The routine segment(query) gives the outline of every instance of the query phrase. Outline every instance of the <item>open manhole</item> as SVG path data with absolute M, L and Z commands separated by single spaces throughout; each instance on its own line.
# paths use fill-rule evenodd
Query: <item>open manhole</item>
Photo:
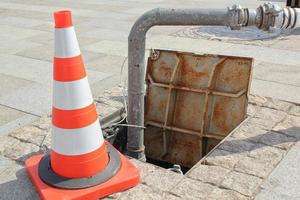
M 252 58 L 217 55 L 199 55 L 191 53 L 161 50 L 154 50 L 148 61 L 146 77 L 147 88 L 145 102 L 145 146 L 146 155 L 149 161 L 155 164 L 161 163 L 162 166 L 169 166 L 166 164 L 179 164 L 182 168 L 189 169 L 210 151 L 236 127 L 246 118 L 246 112 L 248 101 L 248 96 L 253 60 Z
M 175 164 L 181 167 L 183 174 L 187 171 L 209 152 L 246 118 L 246 113 L 248 101 L 248 96 L 253 60 L 252 58 L 219 55 L 201 55 L 190 53 L 162 50 L 153 50 L 148 60 L 146 76 L 145 117 L 145 134 L 144 139 L 147 162 L 166 168 L 172 168 Z M 116 147 L 122 152 L 126 151 L 127 130 L 126 126 L 114 126 L 114 128 L 104 130 L 105 136 Z M 125 123 L 125 119 L 120 123 Z

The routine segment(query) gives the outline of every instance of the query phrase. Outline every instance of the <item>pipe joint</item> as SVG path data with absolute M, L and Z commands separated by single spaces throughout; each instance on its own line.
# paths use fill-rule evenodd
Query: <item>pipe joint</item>
M 242 27 L 247 25 L 248 18 L 249 18 L 247 9 L 242 8 L 240 5 L 233 5 L 232 7 L 228 7 L 228 22 L 227 26 L 228 26 L 233 30 L 240 30 L 241 28 Z

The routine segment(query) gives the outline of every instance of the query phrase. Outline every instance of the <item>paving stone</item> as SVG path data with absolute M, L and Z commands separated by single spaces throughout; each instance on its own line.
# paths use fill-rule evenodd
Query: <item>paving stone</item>
M 15 200 L 22 199 L 39 200 L 39 196 L 28 177 L 28 176 L 25 169 L 21 166 L 16 164 L 8 167 L 0 173 L 0 199 L 6 200 L 10 199 Z
M 119 109 L 124 107 L 124 101 L 122 96 L 114 96 L 108 97 L 104 96 L 102 97 L 98 97 L 96 100 L 98 103 L 103 105 L 104 108 L 104 106 L 108 107 L 117 108 Z
M 16 40 L 11 38 L 7 38 L 4 40 L 0 40 L 0 53 L 3 54 L 14 54 L 20 51 L 27 50 L 31 50 L 29 49 L 34 48 L 40 46 L 42 45 L 40 44 L 26 40 L 21 39 L 16 41 Z
M 128 63 L 127 62 L 127 58 L 123 56 L 104 55 L 104 56 L 101 57 L 93 60 L 87 63 L 86 65 L 88 69 L 92 69 L 92 70 L 110 73 L 116 73 L 114 74 L 119 75 L 121 74 L 122 66 L 123 68 L 123 75 L 126 76 L 127 74 Z
M 208 165 L 220 166 L 225 168 L 232 169 L 233 169 L 234 166 L 238 161 L 241 157 L 241 155 L 223 150 L 219 149 L 215 149 L 206 159 L 205 157 L 204 163 Z
M 298 86 L 290 85 L 282 83 L 275 82 L 258 79 L 253 79 L 252 83 L 251 84 L 250 93 L 252 93 L 263 96 L 267 96 L 273 98 L 278 98 L 286 100 L 284 101 L 295 102 L 300 102 L 300 95 L 294 95 L 300 93 L 300 87 Z
M 194 179 L 199 180 L 203 182 L 208 183 L 215 185 L 220 185 L 220 184 L 224 179 L 226 176 L 230 171 L 230 170 L 217 166 L 204 165 L 200 164 L 202 165 L 197 165 L 190 170 L 187 174 L 188 177 Z
M 187 178 L 184 178 L 181 182 L 176 185 L 171 191 L 173 193 L 179 196 L 183 199 L 206 199 L 206 198 L 216 187 L 213 186 L 209 184 L 203 183 L 202 182 Z
M 153 189 L 143 184 L 139 184 L 139 185 L 133 188 L 122 193 L 121 193 L 119 197 L 116 198 L 119 200 L 130 200 L 134 199 L 147 200 L 162 200 L 169 199 L 173 200 L 179 199 L 179 198 L 171 194 L 163 192 L 162 191 Z
M 107 18 L 108 19 L 102 20 L 90 20 L 87 22 L 76 25 L 76 29 L 79 30 L 81 29 L 84 30 L 96 28 L 110 29 L 115 30 L 116 28 L 114 27 L 118 27 L 118 30 L 126 31 L 129 33 L 130 30 L 133 25 L 134 22 L 132 21 L 125 21 L 121 19 L 117 20 L 115 20 Z
M 111 114 L 119 110 L 118 108 L 114 107 L 110 107 L 105 104 L 101 103 L 97 103 L 96 101 L 96 109 L 98 114 L 99 112 L 100 118 L 101 119 L 103 119 L 104 118 L 110 114 Z
M 255 115 L 254 117 L 248 120 L 248 123 L 254 125 L 258 126 L 264 129 L 269 130 L 275 126 L 275 124 L 276 124 L 282 120 L 287 116 L 287 114 L 281 111 L 276 110 L 268 108 L 261 108 Z
M 80 34 L 79 33 L 79 37 L 83 34 L 88 37 L 92 38 L 96 38 L 100 40 L 107 40 L 118 41 L 122 41 L 127 42 L 129 33 L 129 31 L 125 31 L 117 29 L 112 30 L 112 29 L 97 28 L 90 31 L 86 31 Z
M 237 191 L 238 192 L 242 194 L 250 197 L 256 193 L 259 186 L 262 182 L 263 180 L 259 178 L 254 176 L 241 173 L 232 171 L 229 175 L 228 175 L 222 183 L 222 186 L 228 189 Z
M 298 140 L 298 139 L 288 136 L 284 134 L 273 132 L 269 131 L 271 132 L 264 133 L 266 134 L 258 135 L 258 136 L 254 138 L 250 138 L 250 140 L 272 146 L 280 148 L 286 150 L 290 149 Z
M 275 166 L 271 163 L 253 158 L 245 156 L 244 158 L 239 160 L 236 164 L 234 168 L 235 171 L 243 173 L 252 175 L 254 176 L 259 177 L 264 179 L 265 178 L 271 173 Z
M 126 44 L 123 42 L 106 40 L 102 40 L 102 41 L 89 45 L 86 46 L 81 49 L 93 52 L 100 53 L 101 53 L 109 55 L 122 56 L 127 56 L 127 44 Z
M 296 141 L 300 139 L 300 117 L 292 116 L 288 116 L 284 121 L 280 123 L 276 126 L 275 126 L 273 130 L 278 131 L 292 137 L 297 138 Z
M 248 104 L 247 109 L 247 115 L 252 116 L 254 116 L 256 113 L 257 112 L 259 111 L 260 107 L 252 104 Z
M 213 190 L 213 192 L 209 195 L 207 199 L 210 200 L 242 200 L 250 200 L 251 198 L 245 196 L 235 191 L 231 190 L 217 188 Z
M 179 183 L 184 177 L 183 175 L 164 169 L 158 168 L 157 169 L 143 178 L 143 183 L 151 187 L 151 188 L 155 188 L 164 191 L 169 191 Z
M 1 126 L 10 122 L 11 121 L 13 121 L 25 115 L 25 113 L 17 110 L 0 105 L 0 126 Z
M 293 106 L 290 111 L 290 114 L 298 116 L 300 116 L 300 106 L 299 105 L 297 106 Z
M 18 129 L 19 128 L 24 127 L 24 126 L 29 124 L 38 119 L 39 117 L 29 114 L 24 114 L 24 115 L 16 119 L 9 122 L 4 125 L 0 126 L 0 136 L 4 136 L 9 134 L 11 132 Z
M 271 62 L 259 62 L 258 64 L 254 66 L 253 74 L 253 78 L 272 82 L 291 85 L 300 87 L 298 76 L 299 78 L 300 70 L 298 66 L 299 65 L 289 65 L 285 63 L 276 64 Z M 265 106 L 273 108 L 280 110 L 287 111 L 292 104 L 286 103 L 288 102 L 267 98 L 267 104 L 263 106 Z
M 252 126 L 254 125 L 246 122 L 245 122 L 233 132 L 231 136 L 234 138 L 239 139 L 244 139 L 248 141 L 252 139 L 250 138 L 255 138 L 259 136 L 260 135 L 266 134 L 268 131 L 256 126 Z
M 300 49 L 298 45 L 296 45 L 300 42 L 299 37 L 296 36 L 292 34 L 285 37 L 285 38 L 281 40 L 278 40 L 270 46 L 273 48 L 284 49 L 289 50 L 300 51 Z M 296 32 L 295 34 L 297 34 Z
M 53 32 L 53 23 L 51 22 L 44 22 L 46 23 L 36 26 L 32 27 L 32 29 L 38 30 L 42 31 Z
M 140 161 L 136 159 L 131 158 L 130 160 L 140 171 L 140 173 L 142 181 L 143 181 L 144 178 L 150 174 L 152 174 L 158 167 L 154 165 L 144 162 Z
M 47 42 L 51 44 L 47 44 L 31 48 L 30 51 L 27 49 L 20 51 L 15 54 L 16 55 L 29 58 L 51 62 L 53 61 L 53 55 L 54 57 L 53 50 L 54 48 L 52 39 Z M 81 53 L 85 62 L 87 62 L 103 56 L 103 54 L 86 51 L 82 51 Z M 32 41 L 34 42 L 38 42 L 38 40 L 36 41 Z
M 4 147 L 1 149 L 0 150 L 0 154 L 10 159 L 15 160 L 22 163 L 29 157 L 36 154 L 40 153 L 40 148 L 34 144 L 21 142 L 18 140 L 11 137 L 10 137 L 5 136 L 1 138 L 1 142 L 3 140 L 4 145 L 0 145 Z
M 0 29 L 2 30 L 0 34 L 0 37 L 3 38 L 18 40 L 19 39 L 25 39 L 25 38 L 34 36 L 42 33 L 42 31 L 30 29 L 23 28 L 10 26 L 11 25 L 0 25 Z
M 269 108 L 272 108 L 273 109 L 282 111 L 287 112 L 294 106 L 294 104 L 284 101 L 268 97 L 266 97 L 267 100 L 264 105 L 265 106 Z
M 44 116 L 32 123 L 32 125 L 37 127 L 43 130 L 50 130 L 52 126 L 51 120 L 53 119 L 49 116 L 47 115 L 45 116 Z
M 247 152 L 254 148 L 256 144 L 253 143 L 246 139 L 237 139 L 233 137 L 230 137 L 226 139 L 218 148 L 220 148 L 220 149 L 235 153 L 243 154 L 247 154 Z
M 256 113 L 255 117 L 261 119 L 266 119 L 275 123 L 279 122 L 280 121 L 285 117 L 287 116 L 287 114 L 281 111 L 268 108 L 261 108 L 261 110 L 258 110 L 260 111 Z
M 3 25 L 10 24 L 8 25 L 22 28 L 30 28 L 34 26 L 40 25 L 44 23 L 42 20 L 32 19 L 28 19 L 20 17 L 19 17 L 5 16 L 7 17 L 2 17 L 0 20 L 0 24 Z
M 13 76 L 40 83 L 44 86 L 49 87 L 48 90 L 52 89 L 52 62 L 45 61 L 34 59 L 13 55 L 0 55 L 0 64 L 4 67 L 0 68 L 0 73 Z M 91 70 L 87 70 L 88 79 L 90 84 L 91 84 L 109 77 L 111 74 Z M 15 72 L 18 71 L 18 73 Z
M 4 136 L 0 137 L 0 155 L 4 155 L 6 150 L 6 149 L 10 148 L 14 148 L 12 147 L 19 145 L 20 141 L 14 138 L 12 138 L 7 136 Z
M 1 86 L 0 89 L 0 98 L 4 96 L 8 95 L 15 92 L 16 91 L 21 90 L 26 87 L 35 83 L 32 81 L 21 78 L 16 77 L 5 74 L 0 73 Z
M 51 27 L 51 32 L 50 30 L 44 31 L 41 34 L 33 36 L 33 37 L 26 38 L 26 41 L 28 41 L 40 44 L 40 46 L 42 46 L 47 49 L 52 50 L 48 53 L 52 53 L 52 58 L 54 54 L 54 52 L 52 51 L 54 44 L 54 31 L 53 24 L 49 22 L 47 23 L 42 24 L 44 25 L 40 25 L 40 26 L 44 26 L 49 25 L 47 26 Z M 20 50 L 17 52 L 21 52 L 24 50 Z M 35 26 L 38 27 L 40 27 L 39 26 Z M 41 53 L 43 53 L 42 51 Z M 48 46 L 45 46 L 46 45 Z
M 45 86 L 41 84 L 37 83 L 27 86 L 23 87 L 22 90 L 17 90 L 13 92 L 15 93 L 8 94 L 4 96 L 0 96 L 0 101 L 4 104 L 10 107 L 12 107 L 25 112 L 31 113 L 32 115 L 41 116 L 50 112 L 51 110 L 52 99 L 51 90 L 52 88 L 49 86 Z
M 1 175 L 3 170 L 4 172 L 7 168 L 12 166 L 16 164 L 15 162 L 1 155 L 0 156 L 0 173 Z M 1 182 L 1 178 L 0 180 Z
M 253 57 L 257 59 L 258 61 L 262 61 L 268 63 L 278 64 L 291 65 L 299 65 L 300 63 L 297 59 L 299 55 L 299 52 L 297 52 L 290 50 L 284 50 L 274 49 L 266 47 L 260 47 L 251 45 L 235 44 L 223 50 L 222 53 L 228 54 L 229 55 Z M 276 54 L 276 57 L 272 56 Z
M 52 75 L 52 64 L 49 62 L 33 59 L 23 57 L 14 55 L 0 55 L 0 64 L 3 66 L 0 68 L 0 72 L 4 74 L 32 81 L 38 82 L 43 84 L 48 80 L 49 84 L 52 78 L 51 73 Z
M 267 101 L 267 98 L 265 97 L 252 94 L 250 94 L 249 97 L 248 102 L 249 100 L 249 103 L 259 106 L 263 106 Z
M 300 142 L 298 142 L 288 153 L 284 158 L 278 165 L 270 175 L 267 180 L 266 179 L 261 187 L 262 189 L 257 196 L 257 200 L 295 200 L 299 199 L 300 195 L 300 187 L 299 182 L 300 178 L 299 167 L 300 156 L 299 152 L 300 148 Z
M 266 145 L 262 144 L 259 144 L 253 149 L 249 152 L 248 156 L 260 160 L 264 162 L 271 163 L 275 166 L 276 165 L 280 162 L 286 153 L 286 151 L 281 149 Z
M 172 36 L 160 35 L 151 35 L 147 34 L 148 38 L 147 40 L 146 47 L 148 49 L 155 48 L 162 49 L 166 49 L 179 51 L 183 51 L 199 53 L 206 53 L 217 54 L 222 53 L 223 50 L 232 46 L 232 44 L 226 43 L 222 43 L 218 41 L 215 41 L 203 39 L 197 39 L 195 43 L 195 39 L 185 38 Z M 176 42 L 173 41 L 176 40 Z M 148 55 L 150 54 L 145 54 Z
M 26 126 L 22 128 L 14 131 L 11 134 L 10 132 L 10 136 L 26 143 L 30 143 L 40 146 L 44 140 L 47 134 L 45 130 L 40 129 L 34 126 Z

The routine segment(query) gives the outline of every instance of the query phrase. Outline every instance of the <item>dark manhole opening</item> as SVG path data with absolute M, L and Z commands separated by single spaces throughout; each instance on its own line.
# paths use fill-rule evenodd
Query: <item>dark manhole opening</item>
M 156 49 L 151 51 L 151 55 L 148 59 L 146 75 L 146 84 L 144 124 L 145 128 L 144 133 L 145 154 L 148 162 L 175 171 L 181 168 L 182 173 L 190 169 L 206 155 L 228 135 L 247 117 L 246 113 L 248 102 L 248 96 L 252 70 L 253 58 L 221 55 L 201 54 Z M 119 132 L 112 143 L 122 152 L 126 151 L 127 132 L 127 128 L 121 125 L 113 127 L 118 130 L 111 131 L 111 136 L 115 132 Z

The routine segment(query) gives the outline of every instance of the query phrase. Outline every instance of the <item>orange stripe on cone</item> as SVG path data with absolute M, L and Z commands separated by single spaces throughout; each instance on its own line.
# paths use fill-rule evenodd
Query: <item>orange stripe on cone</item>
M 92 103 L 91 105 L 81 109 L 73 110 L 64 110 L 58 109 L 54 107 L 52 109 L 52 122 L 56 127 L 68 129 L 73 129 L 85 127 L 91 124 L 97 120 L 97 115 L 95 103 Z
M 71 12 L 67 10 L 64 10 L 60 11 L 54 12 L 54 18 L 55 24 L 55 28 L 64 28 L 68 27 L 73 26 L 72 21 Z
M 106 150 L 106 146 L 103 144 L 100 148 L 92 152 L 86 154 L 73 156 L 68 156 L 59 154 L 52 150 L 51 151 L 51 166 L 56 173 L 62 176 L 70 178 L 75 178 L 88 177 L 97 174 L 97 173 L 105 168 L 109 160 L 109 158 Z
M 54 80 L 59 81 L 73 81 L 81 79 L 87 76 L 85 71 L 83 62 L 82 57 L 81 55 L 78 56 L 70 58 L 54 58 L 54 71 L 53 76 Z

